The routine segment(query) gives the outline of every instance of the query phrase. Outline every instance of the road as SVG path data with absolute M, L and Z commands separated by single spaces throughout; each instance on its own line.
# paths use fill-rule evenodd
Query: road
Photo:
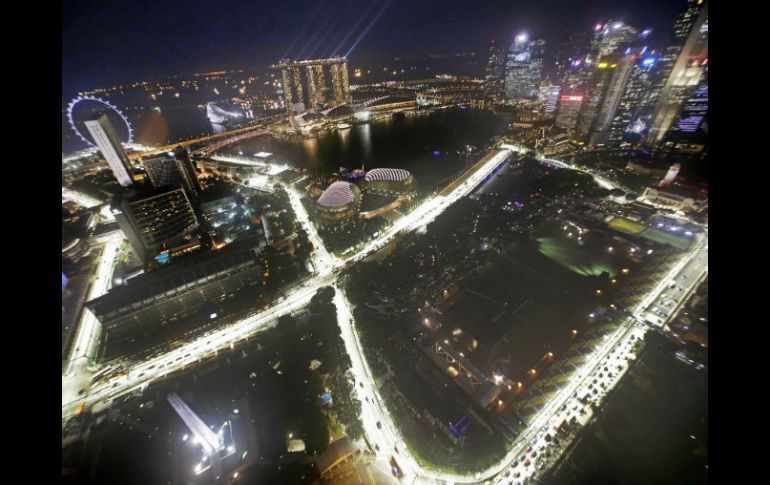
M 457 200 L 467 195 L 489 174 L 514 151 L 521 152 L 527 151 L 515 145 L 501 145 L 497 154 L 448 194 L 434 196 L 394 224 L 379 237 L 350 257 L 342 259 L 332 255 L 325 248 L 301 203 L 299 193 L 292 187 L 287 187 L 292 208 L 314 247 L 312 257 L 317 274 L 280 299 L 269 309 L 212 332 L 169 352 L 134 365 L 122 376 L 94 385 L 88 395 L 72 400 L 65 399 L 65 382 L 63 377 L 63 420 L 72 415 L 79 404 L 103 403 L 116 397 L 147 386 L 151 381 L 200 361 L 221 349 L 275 325 L 279 316 L 299 311 L 306 305 L 318 289 L 324 286 L 335 285 L 335 299 L 342 336 L 351 360 L 358 391 L 371 402 L 362 401 L 362 419 L 366 435 L 371 443 L 380 446 L 376 465 L 384 465 L 394 456 L 405 473 L 404 482 L 409 483 L 443 481 L 453 483 L 469 483 L 502 478 L 501 473 L 513 464 L 539 434 L 559 423 L 562 418 L 569 415 L 570 407 L 563 411 L 561 407 L 572 403 L 571 396 L 608 363 L 632 355 L 627 342 L 642 335 L 647 328 L 639 323 L 658 301 L 672 299 L 679 306 L 703 273 L 707 272 L 708 244 L 707 234 L 700 238 L 691 251 L 677 263 L 633 311 L 631 316 L 595 350 L 566 386 L 545 406 L 510 449 L 504 459 L 486 470 L 472 475 L 459 475 L 428 470 L 420 466 L 410 454 L 376 387 L 356 333 L 350 305 L 344 293 L 335 283 L 339 271 L 368 257 L 401 235 L 426 226 Z M 661 296 L 673 280 L 689 281 L 690 285 L 673 295 Z M 525 477 L 537 472 L 532 463 L 527 469 L 513 468 Z M 610 182 L 603 179 L 596 182 L 615 188 Z M 549 158 L 569 169 L 576 168 Z
M 185 147 L 214 140 L 220 138 L 226 137 L 247 131 L 259 129 L 263 127 L 261 123 L 258 125 L 253 125 L 236 129 L 221 133 L 217 133 L 179 142 L 145 151 L 136 154 L 135 157 L 142 157 L 170 151 L 180 146 Z
M 90 310 L 83 308 L 76 336 L 66 363 L 62 380 L 62 398 L 64 403 L 77 398 L 80 389 L 87 389 L 90 384 L 90 375 L 88 371 L 88 367 L 98 348 L 101 326 L 99 322 Z M 123 234 L 118 234 L 107 240 L 104 244 L 86 301 L 96 298 L 106 293 L 111 286 L 113 270 L 117 253 L 123 240 Z
M 96 199 L 81 192 L 79 192 L 67 187 L 62 187 L 62 197 L 86 208 L 92 208 L 104 204 L 103 202 Z M 110 222 L 115 220 L 114 216 L 109 209 L 108 205 L 104 205 L 100 210 L 99 214 L 104 221 Z
M 391 242 L 400 235 L 423 227 L 440 215 L 451 204 L 468 193 L 511 154 L 512 149 L 500 148 L 498 153 L 447 196 L 435 196 L 395 223 L 379 237 L 368 244 L 358 252 L 346 259 L 341 259 L 328 253 L 301 203 L 298 192 L 292 187 L 287 187 L 289 198 L 298 221 L 305 230 L 314 248 L 312 256 L 317 273 L 303 284 L 279 299 L 277 303 L 267 310 L 206 334 L 193 341 L 161 355 L 131 365 L 123 375 L 92 385 L 87 395 L 72 399 L 89 379 L 85 367 L 79 367 L 76 375 L 63 376 L 62 411 L 63 422 L 72 416 L 80 405 L 107 404 L 110 400 L 146 386 L 154 379 L 161 378 L 214 354 L 217 349 L 226 347 L 271 327 L 280 316 L 296 312 L 308 303 L 318 289 L 333 283 L 341 270 L 366 258 Z

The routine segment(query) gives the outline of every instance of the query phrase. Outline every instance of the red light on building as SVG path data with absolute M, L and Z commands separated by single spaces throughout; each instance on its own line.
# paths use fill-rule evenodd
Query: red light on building
M 582 101 L 583 97 L 582 95 L 564 95 L 560 97 L 561 101 Z

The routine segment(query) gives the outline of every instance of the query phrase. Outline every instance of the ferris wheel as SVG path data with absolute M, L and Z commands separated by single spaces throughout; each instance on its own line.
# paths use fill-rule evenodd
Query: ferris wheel
M 84 128 L 84 116 L 95 114 L 98 111 L 104 112 L 108 110 L 111 114 L 110 118 L 114 123 L 121 119 L 124 126 L 123 132 L 128 137 L 122 142 L 128 144 L 133 143 L 133 128 L 125 115 L 113 104 L 103 99 L 93 96 L 80 96 L 73 99 L 67 106 L 67 115 L 68 121 L 71 127 L 76 134 L 83 142 L 92 147 L 96 147 L 90 136 Z

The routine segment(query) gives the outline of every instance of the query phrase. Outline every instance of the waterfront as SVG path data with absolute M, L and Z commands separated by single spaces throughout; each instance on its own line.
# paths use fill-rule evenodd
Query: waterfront
M 297 167 L 327 171 L 337 171 L 341 166 L 349 169 L 386 167 L 408 169 L 417 179 L 423 188 L 434 187 L 464 167 L 466 160 L 466 149 L 468 145 L 479 148 L 488 143 L 491 138 L 501 133 L 507 127 L 508 115 L 498 115 L 486 110 L 453 108 L 431 112 L 419 116 L 399 117 L 352 126 L 348 129 L 334 131 L 322 137 L 300 141 L 284 141 L 266 137 L 245 141 L 228 147 L 221 153 L 250 155 L 262 151 L 273 153 L 279 161 Z

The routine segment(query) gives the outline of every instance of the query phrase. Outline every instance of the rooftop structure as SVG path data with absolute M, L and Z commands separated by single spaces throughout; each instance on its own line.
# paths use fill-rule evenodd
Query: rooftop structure
M 245 240 L 239 243 L 234 243 L 218 251 L 192 255 L 171 265 L 145 273 L 129 280 L 127 284 L 113 288 L 106 294 L 85 304 L 102 324 L 106 335 L 106 349 L 104 355 L 107 359 L 122 353 L 142 350 L 130 346 L 156 340 L 160 331 L 167 336 L 171 334 L 172 327 L 188 316 L 194 315 L 208 302 L 220 303 L 249 286 L 260 284 L 266 277 L 265 266 L 259 257 L 258 240 Z
M 331 184 L 322 194 L 318 200 L 318 204 L 327 207 L 339 207 L 354 202 L 355 198 L 355 195 L 352 188 L 353 186 L 349 182 L 338 181 Z
M 316 212 L 318 216 L 318 222 L 322 225 L 344 226 L 351 221 L 357 216 L 361 201 L 361 193 L 359 188 L 355 185 L 348 182 L 340 181 L 336 181 L 327 188 L 316 201 Z
M 412 175 L 407 171 L 402 169 L 380 168 L 376 168 L 367 172 L 365 179 L 367 182 L 378 181 L 404 181 Z

